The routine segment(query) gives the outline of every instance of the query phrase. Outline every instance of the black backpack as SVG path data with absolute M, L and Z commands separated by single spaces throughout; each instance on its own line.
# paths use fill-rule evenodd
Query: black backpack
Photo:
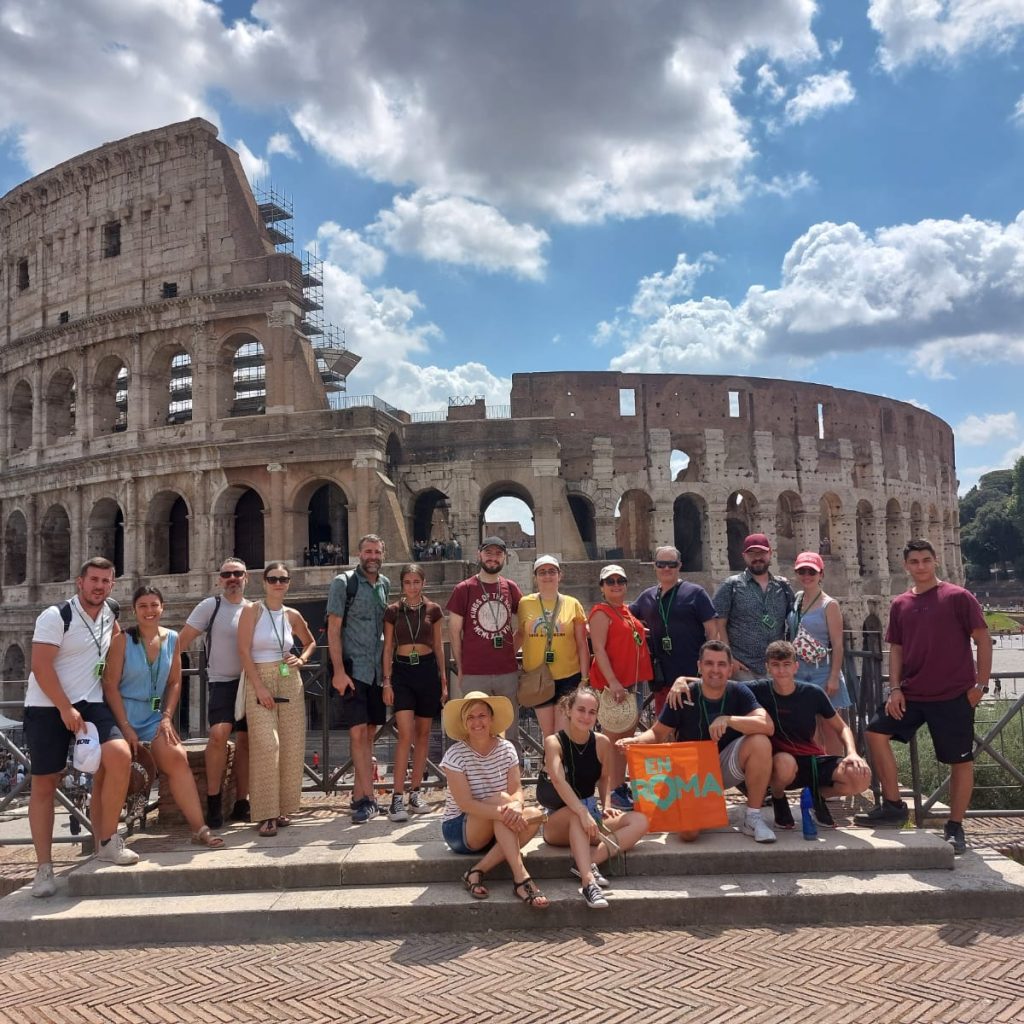
M 73 616 L 71 601 L 64 601 L 58 607 L 59 613 L 63 623 L 63 631 L 66 635 L 71 625 Z M 114 598 L 108 598 L 105 602 L 107 606 L 112 613 L 115 620 L 119 619 L 120 609 L 119 603 Z

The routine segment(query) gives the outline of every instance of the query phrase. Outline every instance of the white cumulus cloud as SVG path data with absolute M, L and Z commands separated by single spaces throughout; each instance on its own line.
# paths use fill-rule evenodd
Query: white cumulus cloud
M 1019 0 L 870 0 L 868 14 L 870 22 L 880 37 L 879 57 L 883 67 L 891 71 L 925 58 L 954 60 L 963 54 L 983 48 L 1007 50 L 1014 46 L 1024 27 L 1024 7 Z
M 239 139 L 235 142 L 234 147 L 238 154 L 243 169 L 250 183 L 265 180 L 269 174 L 269 162 L 264 158 L 257 156 L 243 140 Z
M 489 272 L 510 272 L 520 277 L 538 280 L 543 278 L 546 265 L 543 250 L 549 240 L 548 234 L 527 224 L 514 225 L 492 206 L 454 196 L 435 196 L 421 190 L 408 197 L 396 196 L 391 209 L 379 212 L 377 222 L 370 227 L 369 233 L 396 252 L 417 254 L 425 259 L 473 267 Z
M 271 135 L 267 143 L 266 152 L 268 157 L 272 155 L 282 155 L 292 159 L 297 159 L 298 156 L 291 138 L 287 133 L 279 132 Z
M 846 70 L 827 73 L 811 75 L 797 88 L 796 94 L 785 104 L 785 115 L 788 122 L 800 125 L 810 118 L 822 116 L 829 109 L 851 103 L 855 98 L 856 94 Z
M 986 414 L 985 416 L 969 415 L 954 428 L 957 441 L 962 444 L 976 446 L 985 445 L 997 440 L 1015 440 L 1020 430 L 1020 422 L 1016 412 Z

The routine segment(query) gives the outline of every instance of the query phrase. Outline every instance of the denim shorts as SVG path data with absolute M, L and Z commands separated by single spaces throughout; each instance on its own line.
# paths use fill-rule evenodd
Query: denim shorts
M 465 829 L 467 814 L 461 813 L 456 817 L 442 821 L 442 837 L 453 853 L 467 855 L 483 854 L 495 844 L 493 839 L 480 849 L 473 849 L 468 846 L 465 833 Z

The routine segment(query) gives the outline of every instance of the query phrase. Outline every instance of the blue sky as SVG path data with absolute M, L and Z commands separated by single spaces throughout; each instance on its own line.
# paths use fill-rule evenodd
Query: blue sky
M 268 181 L 294 199 L 296 242 L 316 245 L 326 265 L 326 312 L 364 359 L 349 381 L 350 394 L 374 393 L 410 411 L 444 407 L 450 395 L 481 395 L 504 405 L 513 372 L 564 369 L 744 373 L 818 381 L 917 402 L 955 426 L 961 485 L 1024 454 L 1024 414 L 1019 397 L 1024 359 L 1024 0 L 583 0 L 348 2 L 341 0 L 37 0 L 32 4 L 0 0 L 0 192 L 78 152 L 131 133 L 200 114 L 215 122 L 254 178 Z

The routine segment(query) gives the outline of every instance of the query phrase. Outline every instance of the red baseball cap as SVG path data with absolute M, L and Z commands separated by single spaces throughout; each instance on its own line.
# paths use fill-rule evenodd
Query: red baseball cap
M 822 558 L 818 553 L 811 551 L 806 551 L 799 554 L 795 561 L 794 570 L 804 567 L 809 567 L 814 569 L 820 574 L 824 572 L 824 563 Z
M 771 545 L 766 535 L 759 533 L 755 533 L 747 536 L 744 542 L 743 549 L 743 553 L 754 550 L 760 550 L 771 551 Z

